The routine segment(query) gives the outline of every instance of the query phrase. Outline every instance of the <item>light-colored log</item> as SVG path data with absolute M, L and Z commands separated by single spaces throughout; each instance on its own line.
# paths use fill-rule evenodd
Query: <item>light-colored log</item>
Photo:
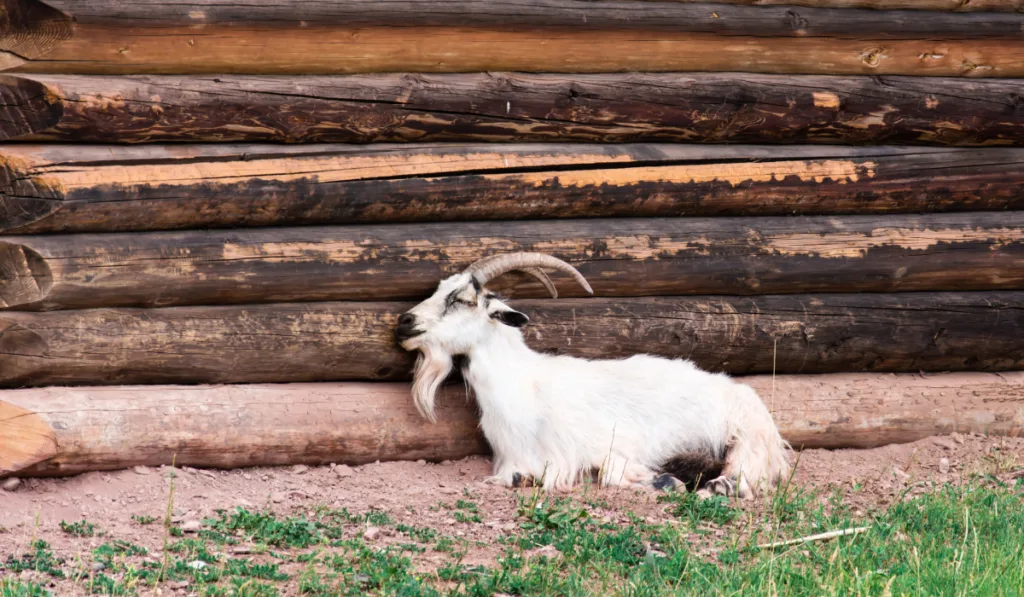
M 437 424 L 428 424 L 417 415 L 406 384 L 312 383 L 306 384 L 214 386 L 136 386 L 26 389 L 0 392 L 0 475 L 63 475 L 136 466 L 170 464 L 222 468 L 269 465 L 344 463 L 360 464 L 377 460 L 452 459 L 486 451 L 476 423 L 477 409 L 459 384 L 442 390 Z M 740 378 L 753 386 L 772 410 L 784 437 L 796 448 L 872 447 L 954 432 L 1018 436 L 1024 434 L 1024 372 L 998 374 L 968 373 L 926 375 L 847 374 Z

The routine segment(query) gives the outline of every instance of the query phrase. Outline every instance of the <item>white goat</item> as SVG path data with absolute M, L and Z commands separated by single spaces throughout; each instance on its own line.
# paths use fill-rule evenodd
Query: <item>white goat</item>
M 534 253 L 517 253 L 484 258 L 462 272 L 442 280 L 432 296 L 401 316 L 395 334 L 403 349 L 421 352 L 414 372 L 413 397 L 421 414 L 433 422 L 436 391 L 453 369 L 453 357 L 464 356 L 463 376 L 474 391 L 482 414 L 481 427 L 494 452 L 493 476 L 488 481 L 514 486 L 529 478 L 542 482 L 545 489 L 566 489 L 597 469 L 601 485 L 643 485 L 661 488 L 680 485 L 677 477 L 692 475 L 695 463 L 707 479 L 706 488 L 715 493 L 747 497 L 765 485 L 776 481 L 789 470 L 787 448 L 769 412 L 752 388 L 722 375 L 700 371 L 691 361 L 639 355 L 620 360 L 590 360 L 537 353 L 527 346 L 519 329 L 529 322 L 527 315 L 517 312 L 482 287 L 488 280 L 517 269 L 538 278 L 555 297 L 555 289 L 540 267 L 566 272 L 592 295 L 590 285 L 574 267 L 552 256 Z

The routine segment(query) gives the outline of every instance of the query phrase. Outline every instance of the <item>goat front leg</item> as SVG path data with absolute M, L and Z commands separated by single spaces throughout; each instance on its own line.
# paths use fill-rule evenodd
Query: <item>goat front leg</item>
M 653 469 L 638 463 L 632 463 L 626 458 L 616 455 L 611 455 L 604 463 L 600 470 L 600 481 L 602 486 L 609 487 L 657 487 L 658 475 Z

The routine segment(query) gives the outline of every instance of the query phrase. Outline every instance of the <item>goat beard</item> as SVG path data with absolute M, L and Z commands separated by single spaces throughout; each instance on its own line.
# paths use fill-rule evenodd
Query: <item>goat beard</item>
M 453 361 L 450 354 L 424 345 L 420 350 L 415 368 L 412 392 L 414 402 L 421 416 L 432 422 L 436 422 L 435 401 L 437 391 L 453 369 Z

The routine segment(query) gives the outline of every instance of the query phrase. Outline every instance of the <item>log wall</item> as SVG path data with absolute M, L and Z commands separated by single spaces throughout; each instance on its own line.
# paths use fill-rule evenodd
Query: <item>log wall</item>
M 691 359 L 703 368 L 735 374 L 783 374 L 769 400 L 788 439 L 805 447 L 873 446 L 957 429 L 1019 435 L 1023 427 L 1017 398 L 1024 362 L 1024 91 L 1023 0 L 730 0 L 714 3 L 654 0 L 419 0 L 255 1 L 0 0 L 0 256 L 0 433 L 0 474 L 61 474 L 163 462 L 185 445 L 182 463 L 204 466 L 372 461 L 393 458 L 455 458 L 483 450 L 471 405 L 451 404 L 438 428 L 422 424 L 405 394 L 414 356 L 395 347 L 392 331 L 397 316 L 430 292 L 439 279 L 486 255 L 525 249 L 553 254 L 575 264 L 594 285 L 594 298 L 555 275 L 563 299 L 547 300 L 536 283 L 511 275 L 491 284 L 531 317 L 525 339 L 537 351 L 611 359 L 641 353 Z M 112 423 L 96 417 L 90 405 L 102 403 L 125 415 Z M 749 380 L 766 396 L 765 378 Z M 933 378 L 920 372 L 961 372 Z

